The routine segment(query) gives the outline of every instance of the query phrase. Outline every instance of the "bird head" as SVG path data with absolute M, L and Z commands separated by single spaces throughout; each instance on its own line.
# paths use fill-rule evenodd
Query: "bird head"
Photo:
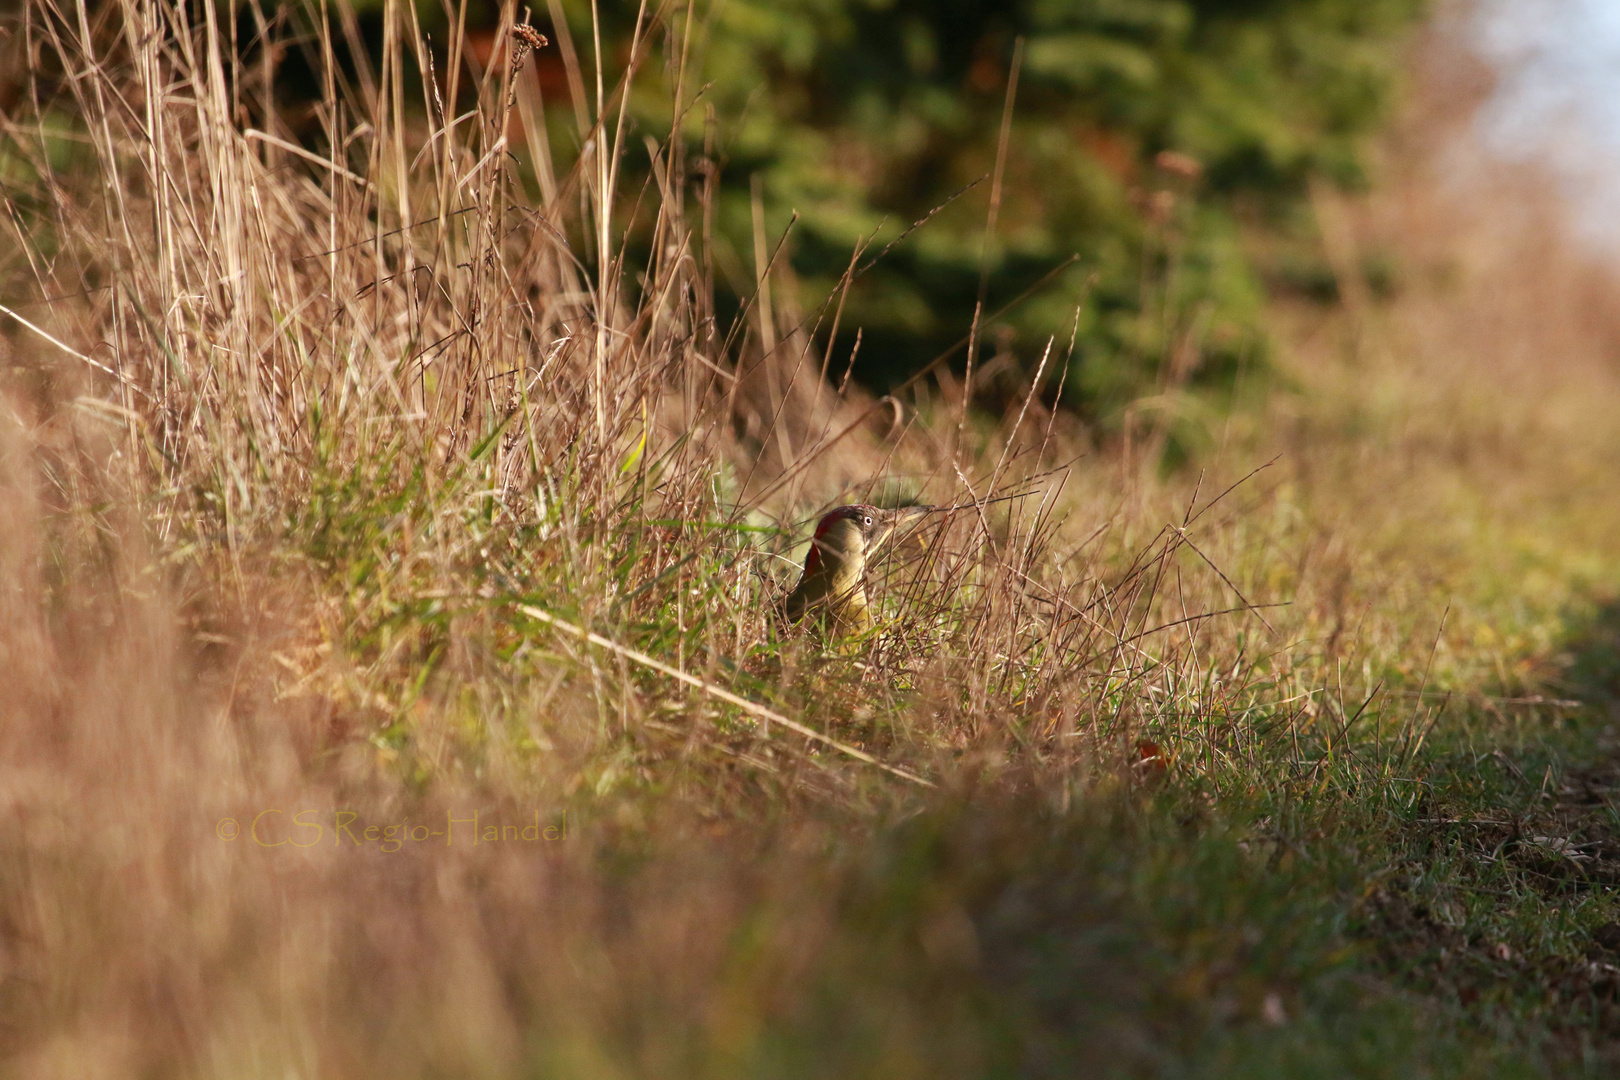
M 858 572 L 864 571 L 865 562 L 902 527 L 925 515 L 930 508 L 920 506 L 886 509 L 860 504 L 839 507 L 824 515 L 818 522 L 805 563 L 805 574 L 815 573 L 827 566 Z
M 797 619 L 816 607 L 825 607 L 836 622 L 854 629 L 863 629 L 870 624 L 863 582 L 867 561 L 902 528 L 928 513 L 930 507 L 906 507 L 890 510 L 863 504 L 838 507 L 819 519 L 805 562 L 800 583 L 786 602 L 790 618 Z

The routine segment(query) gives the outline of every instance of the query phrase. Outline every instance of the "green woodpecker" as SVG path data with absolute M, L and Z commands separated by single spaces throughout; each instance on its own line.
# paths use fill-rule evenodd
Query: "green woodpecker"
M 928 513 L 931 508 L 918 506 L 884 510 L 869 505 L 850 505 L 837 508 L 820 518 L 806 558 L 801 579 L 785 603 L 788 620 L 818 619 L 837 633 L 852 634 L 868 630 L 872 624 L 864 580 L 867 561 L 899 529 Z

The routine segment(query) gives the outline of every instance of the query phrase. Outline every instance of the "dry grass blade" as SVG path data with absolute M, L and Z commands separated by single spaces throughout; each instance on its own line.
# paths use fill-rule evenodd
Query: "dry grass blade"
M 903 768 L 886 763 L 854 747 L 809 728 L 785 716 L 647 655 L 577 626 L 550 613 L 529 605 L 518 605 L 520 611 L 561 631 L 606 649 L 648 668 L 669 676 L 710 696 L 736 706 L 752 716 L 832 748 L 847 756 L 871 765 L 900 778 L 925 787 L 935 786 L 932 782 Z

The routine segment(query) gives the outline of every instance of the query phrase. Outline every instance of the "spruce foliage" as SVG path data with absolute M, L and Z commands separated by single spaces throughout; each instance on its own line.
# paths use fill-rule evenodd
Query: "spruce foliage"
M 1364 181 L 1363 141 L 1391 104 L 1401 40 L 1427 6 L 1420 0 L 729 0 L 697 11 L 709 106 L 690 110 L 683 134 L 695 153 L 709 145 L 721 169 L 718 284 L 744 296 L 752 283 L 752 196 L 757 176 L 772 246 L 798 212 L 784 249 L 806 308 L 832 292 L 858 244 L 874 252 L 976 180 L 981 182 L 895 248 L 859 282 L 845 310 L 844 324 L 865 329 L 857 374 L 882 387 L 907 375 L 965 333 L 988 270 L 988 315 L 1073 255 L 1079 256 L 1058 280 L 987 330 L 983 353 L 1019 359 L 1013 370 L 1027 380 L 1050 336 L 1065 344 L 1079 310 L 1078 342 L 1067 388 L 1069 400 L 1102 421 L 1144 394 L 1229 385 L 1237 370 L 1265 355 L 1256 322 L 1265 278 L 1244 239 L 1255 225 L 1296 238 L 1310 231 L 1305 199 L 1313 179 L 1351 187 Z M 985 252 L 985 227 L 1009 78 L 1022 44 L 995 234 Z M 639 115 L 652 126 L 667 103 L 648 92 Z M 589 5 L 575 5 L 584 29 Z

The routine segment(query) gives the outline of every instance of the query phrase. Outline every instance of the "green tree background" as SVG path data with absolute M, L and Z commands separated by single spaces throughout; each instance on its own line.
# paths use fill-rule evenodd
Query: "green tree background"
M 991 311 L 1074 254 L 1079 258 L 1055 283 L 986 332 L 1031 366 L 1052 335 L 1064 349 L 1078 309 L 1078 341 L 1068 387 L 1069 401 L 1101 420 L 1165 383 L 1224 388 L 1243 364 L 1263 360 L 1262 275 L 1243 238 L 1252 228 L 1293 237 L 1311 231 L 1304 197 L 1314 177 L 1351 187 L 1364 182 L 1364 139 L 1390 111 L 1407 32 L 1424 12 L 1420 0 L 718 0 L 697 12 L 702 73 L 714 111 L 724 180 L 718 218 L 720 237 L 751 267 L 751 178 L 758 175 L 773 243 L 797 210 L 787 249 L 808 303 L 832 290 L 859 242 L 881 245 L 969 184 L 993 173 L 1009 77 L 1020 38 L 1023 46 L 996 232 L 983 249 L 991 182 L 983 181 L 889 253 L 854 290 L 843 319 L 865 329 L 860 375 L 879 386 L 905 375 L 966 332 L 987 263 Z M 703 110 L 693 109 L 682 132 L 695 153 L 704 146 Z M 669 112 L 648 94 L 639 115 L 651 127 Z M 569 9 L 585 30 L 588 4 Z
M 990 313 L 1072 258 L 1070 265 L 1007 316 L 983 327 L 978 395 L 1020 395 L 1049 339 L 1066 356 L 1071 332 L 1076 342 L 1063 390 L 1066 402 L 1106 429 L 1134 402 L 1167 411 L 1184 447 L 1198 441 L 1198 410 L 1218 406 L 1243 371 L 1263 371 L 1267 352 L 1260 316 L 1267 289 L 1290 275 L 1331 294 L 1332 280 L 1315 250 L 1308 191 L 1313 180 L 1352 188 L 1365 182 L 1365 148 L 1396 97 L 1404 50 L 1426 11 L 1426 0 L 695 0 L 649 5 L 652 48 L 634 83 L 632 145 L 669 138 L 674 76 L 684 39 L 693 43 L 682 140 L 693 163 L 709 152 L 719 176 L 712 251 L 722 315 L 736 312 L 755 282 L 753 193 L 762 200 L 771 246 L 786 233 L 787 294 L 812 313 L 835 290 L 858 244 L 875 254 L 932 211 L 949 203 L 866 272 L 848 297 L 841 325 L 864 332 L 856 376 L 880 390 L 913 372 L 968 332 L 984 277 Z M 562 79 L 552 12 L 563 12 L 590 87 L 593 49 L 591 0 L 537 3 L 531 19 L 554 43 L 534 61 Z M 625 69 L 639 5 L 636 0 L 598 0 L 608 87 Z M 565 90 L 546 96 L 550 144 L 560 170 L 577 158 L 582 137 Z M 1019 73 L 995 231 L 986 245 L 986 225 L 1009 78 Z M 442 47 L 451 6 L 424 5 L 421 16 Z M 496 24 L 496 0 L 484 0 L 469 24 Z M 646 169 L 649 156 L 632 152 L 625 168 Z M 1267 251 L 1288 257 L 1262 266 Z

